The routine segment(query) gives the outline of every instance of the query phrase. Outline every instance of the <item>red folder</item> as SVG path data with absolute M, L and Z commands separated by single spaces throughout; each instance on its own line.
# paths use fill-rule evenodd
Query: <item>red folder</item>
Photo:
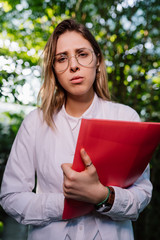
M 86 119 L 82 119 L 74 158 L 72 168 L 78 172 L 83 171 L 85 167 L 81 159 L 80 153 L 80 149 L 84 148 L 90 157 L 97 171 L 100 180 L 103 185 L 117 186 L 126 188 L 133 184 L 144 171 L 160 141 L 160 123 L 138 122 L 134 122 L 110 120 Z M 63 215 L 62 219 L 69 219 L 81 216 L 86 214 L 93 210 L 94 206 L 92 204 L 69 199 L 65 199 Z

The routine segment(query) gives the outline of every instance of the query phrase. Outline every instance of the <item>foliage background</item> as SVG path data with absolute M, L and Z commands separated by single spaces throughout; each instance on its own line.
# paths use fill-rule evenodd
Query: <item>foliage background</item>
M 38 64 L 38 61 L 47 40 L 57 24 L 63 19 L 70 17 L 74 18 L 86 25 L 95 36 L 101 47 L 105 57 L 108 75 L 109 85 L 113 100 L 129 105 L 135 109 L 140 115 L 142 121 L 160 121 L 160 50 L 159 27 L 160 17 L 159 13 L 160 7 L 158 0 L 87 0 L 14 0 L 0 1 L 0 103 L 0 179 L 1 180 L 4 169 L 13 140 L 26 111 L 20 112 L 19 105 L 22 105 L 21 109 L 25 109 L 26 105 L 36 106 L 36 98 L 40 85 L 40 78 L 41 70 Z M 160 151 L 158 148 L 151 161 L 151 179 L 154 186 L 152 200 L 150 204 L 143 212 L 134 224 L 135 236 L 135 240 L 148 240 L 159 239 L 160 233 L 159 223 L 160 213 L 160 196 L 159 192 L 160 186 L 160 166 L 159 162 L 160 158 Z M 6 215 L 1 208 L 0 225 L 0 230 L 2 233 L 4 219 Z M 10 103 L 14 104 L 14 111 L 6 110 Z M 2 104 L 6 106 L 5 110 L 2 109 Z

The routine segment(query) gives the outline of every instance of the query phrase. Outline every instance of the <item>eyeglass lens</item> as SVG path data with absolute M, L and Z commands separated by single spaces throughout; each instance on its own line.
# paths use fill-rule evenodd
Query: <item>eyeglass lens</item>
M 75 57 L 78 63 L 83 66 L 88 66 L 93 60 L 93 53 L 90 49 L 86 49 L 86 48 L 84 49 L 80 49 L 74 56 Z M 54 61 L 53 65 L 56 71 L 61 72 L 67 69 L 69 64 L 69 61 L 73 56 L 70 56 L 70 58 L 67 54 L 61 53 L 63 54 L 58 54 L 54 57 Z

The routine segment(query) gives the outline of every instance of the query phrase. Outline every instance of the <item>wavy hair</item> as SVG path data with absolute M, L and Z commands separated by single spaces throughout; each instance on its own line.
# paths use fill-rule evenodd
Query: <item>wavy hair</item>
M 99 61 L 99 66 L 96 73 L 96 78 L 93 86 L 96 93 L 99 97 L 105 100 L 110 100 L 110 96 L 108 86 L 107 76 L 106 72 L 106 68 L 103 56 L 99 46 L 97 42 L 89 30 L 82 24 L 78 23 L 73 19 L 66 19 L 59 23 L 52 34 L 49 39 L 44 49 L 43 54 L 42 77 L 43 83 L 38 95 L 38 102 L 40 102 L 40 108 L 43 112 L 43 118 L 49 126 L 53 128 L 54 123 L 53 120 L 53 114 L 57 113 L 62 107 L 66 99 L 66 92 L 59 83 L 53 68 L 53 60 L 55 55 L 58 37 L 67 31 L 75 31 L 81 34 L 85 39 L 89 41 Z

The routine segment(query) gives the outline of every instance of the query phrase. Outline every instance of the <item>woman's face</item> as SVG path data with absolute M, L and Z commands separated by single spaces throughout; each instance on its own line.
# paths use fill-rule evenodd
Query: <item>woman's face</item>
M 67 31 L 58 38 L 56 50 L 56 61 L 54 65 L 56 75 L 58 80 L 61 85 L 67 92 L 67 97 L 91 97 L 94 95 L 93 84 L 95 80 L 96 75 L 97 63 L 97 58 L 89 41 L 84 38 L 81 34 L 74 31 Z M 78 58 L 78 62 L 75 56 L 75 54 Z M 67 66 L 68 60 L 69 58 L 69 63 Z

